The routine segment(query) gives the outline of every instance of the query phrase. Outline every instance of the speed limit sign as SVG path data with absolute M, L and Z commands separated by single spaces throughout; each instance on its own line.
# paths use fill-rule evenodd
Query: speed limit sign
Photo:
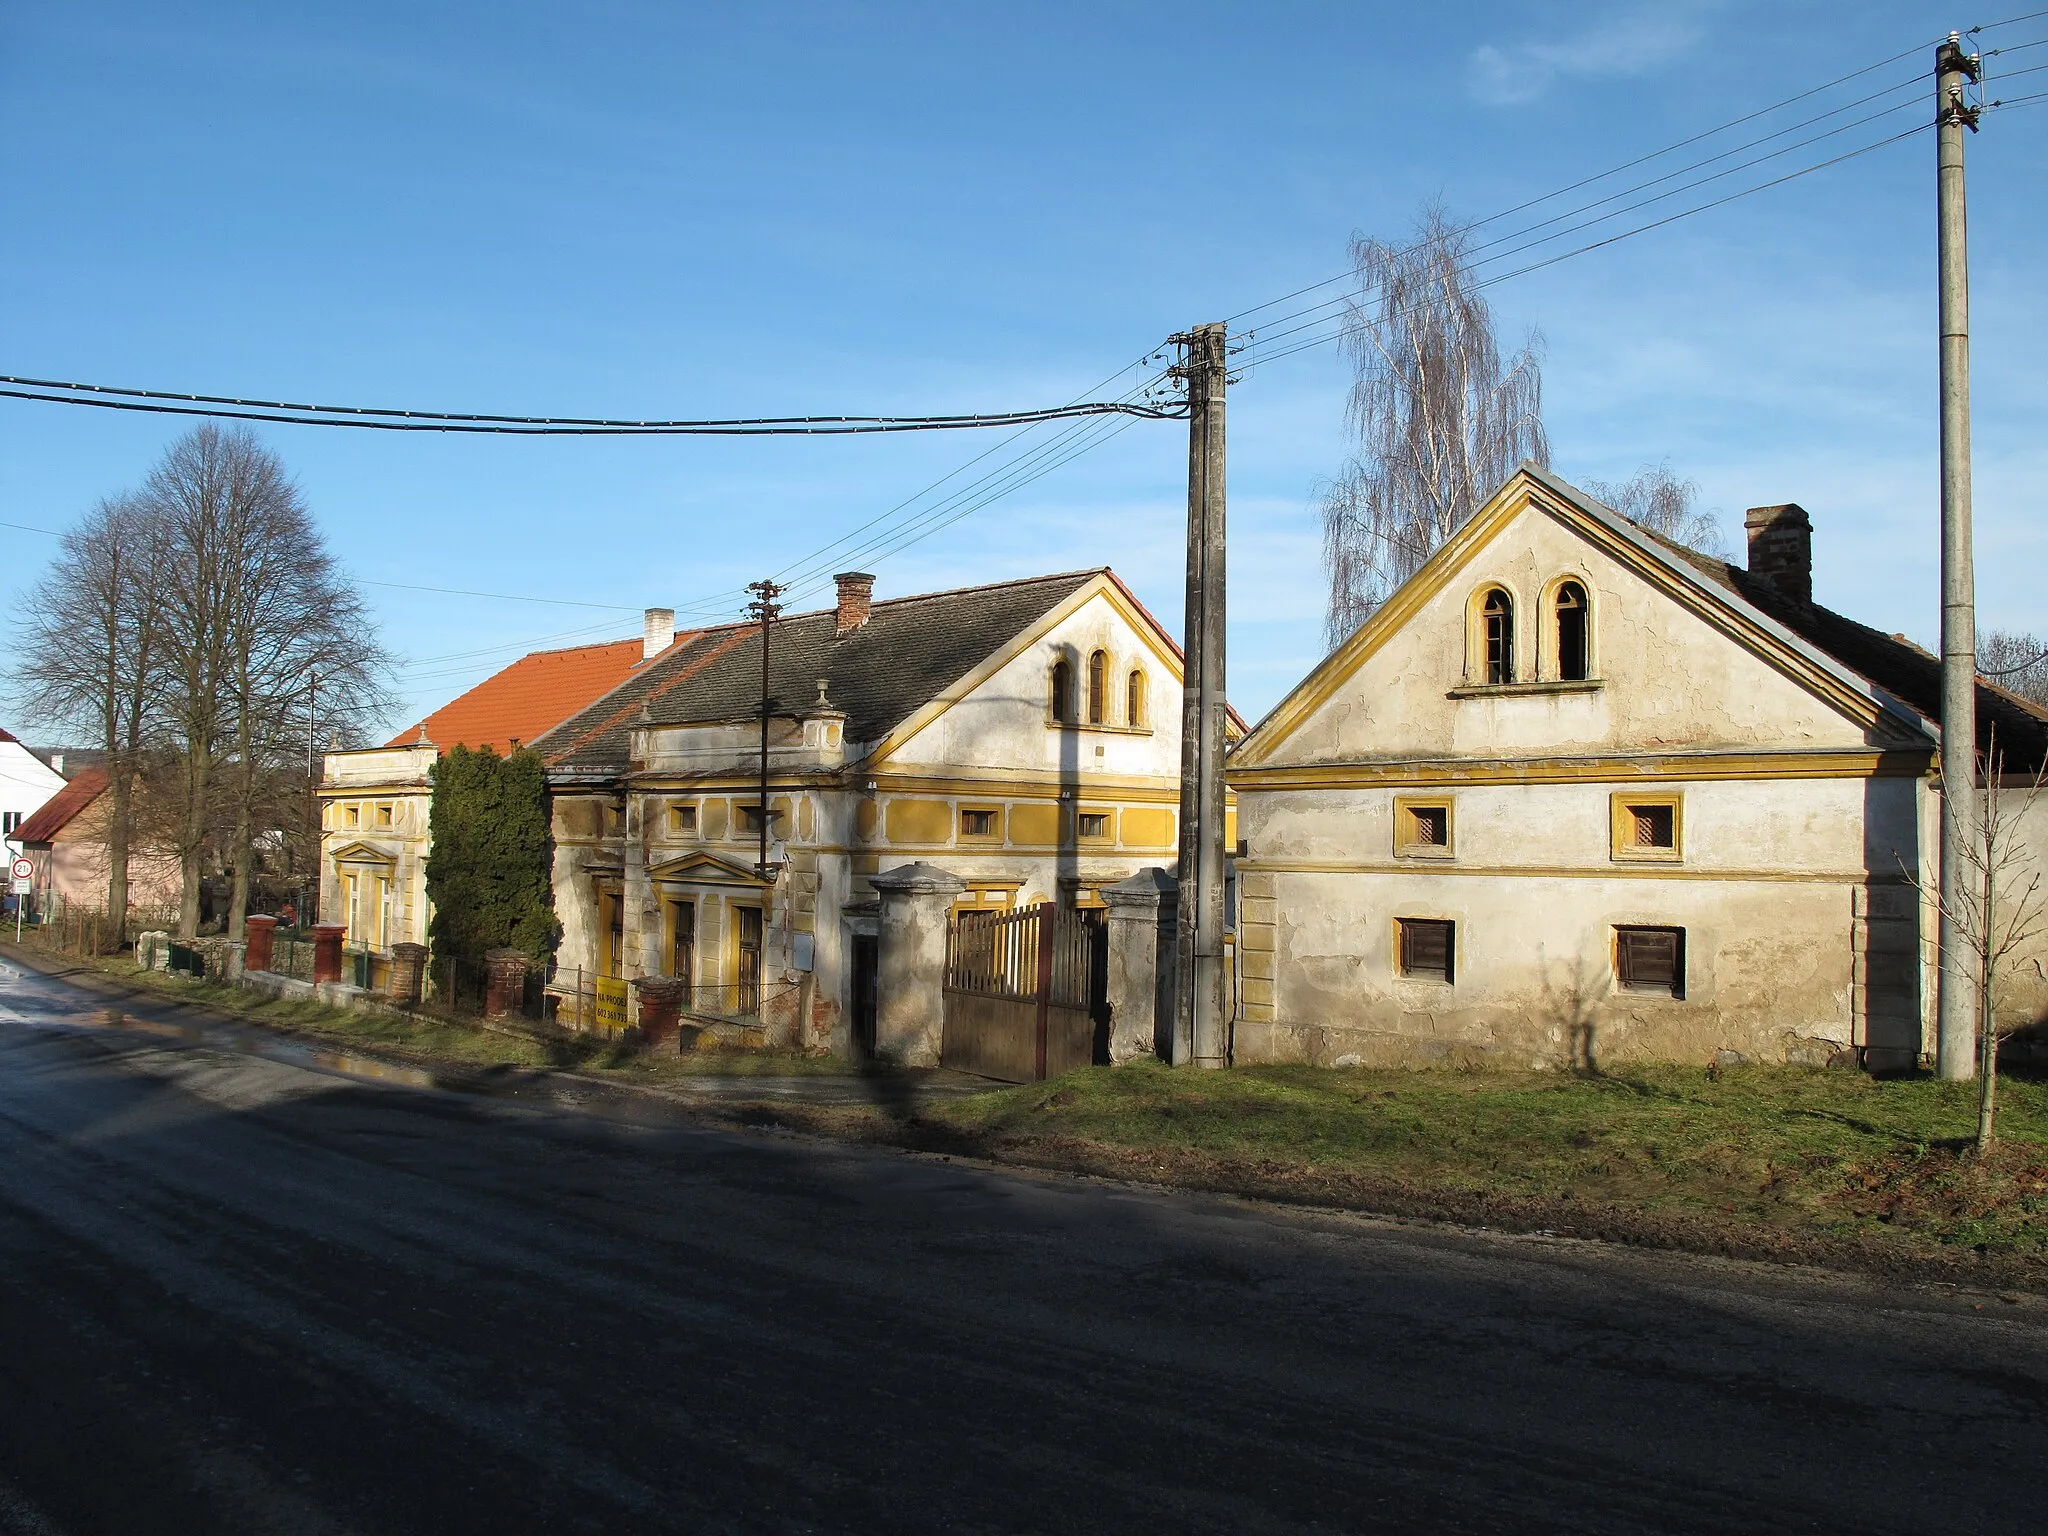
M 12 892 L 17 895 L 27 894 L 31 891 L 34 866 L 31 860 L 25 856 L 17 856 L 11 862 Z

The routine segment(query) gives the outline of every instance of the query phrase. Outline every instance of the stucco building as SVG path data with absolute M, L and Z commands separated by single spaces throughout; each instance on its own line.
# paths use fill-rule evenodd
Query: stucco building
M 4 729 L 0 729 L 0 845 L 9 855 L 21 852 L 17 829 L 32 814 L 61 790 L 66 782 L 63 775 Z
M 1527 1065 L 1648 1056 L 1705 1062 L 1724 1050 L 1761 1060 L 1821 1060 L 1852 1048 L 1880 1066 L 1908 1062 L 1931 1041 L 1935 922 L 1913 881 L 1933 882 L 1938 815 L 1939 664 L 1932 655 L 1812 603 L 1810 520 L 1796 505 L 1753 509 L 1747 570 L 1666 543 L 1546 473 L 1526 467 L 1248 736 L 1229 769 L 1247 852 L 1241 859 L 1239 1062 L 1481 1060 Z M 2031 776 L 2048 742 L 2041 711 L 1987 684 L 1979 692 L 1979 743 L 1995 735 L 2011 773 Z
M 458 745 L 506 752 L 533 739 L 620 683 L 675 641 L 672 611 L 651 609 L 641 638 L 529 653 L 400 733 L 381 748 L 328 753 L 319 788 L 321 807 L 320 915 L 346 927 L 345 945 L 359 960 L 366 984 L 382 985 L 392 943 L 427 942 L 426 858 L 430 849 L 430 770 L 441 753 Z
M 834 608 L 786 617 L 773 624 L 767 689 L 772 700 L 766 806 L 769 858 L 761 868 L 760 716 L 763 681 L 760 629 L 745 623 L 691 632 L 596 703 L 532 742 L 548 761 L 557 849 L 554 884 L 563 975 L 684 979 L 692 1009 L 703 1016 L 758 1019 L 768 1039 L 861 1052 L 872 993 L 876 914 L 872 875 L 918 861 L 942 865 L 965 882 L 960 905 L 999 910 L 1047 900 L 1094 907 L 1101 887 L 1174 858 L 1179 754 L 1181 656 L 1173 641 L 1111 572 L 1099 569 L 875 602 L 871 575 L 842 574 Z
M 52 918 L 73 907 L 103 911 L 107 903 L 111 862 L 108 844 L 109 777 L 104 767 L 82 767 L 14 830 L 16 839 L 33 866 L 31 898 L 36 912 Z M 129 909 L 132 920 L 146 920 L 151 913 L 168 914 L 176 910 L 182 891 L 181 863 L 175 850 L 153 845 L 142 835 L 128 855 Z

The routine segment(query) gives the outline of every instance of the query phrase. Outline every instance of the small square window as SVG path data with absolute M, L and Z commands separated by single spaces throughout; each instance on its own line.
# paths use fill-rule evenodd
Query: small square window
M 1676 862 L 1682 858 L 1683 834 L 1683 798 L 1677 793 L 1634 794 L 1616 793 L 1611 801 L 1611 855 L 1620 860 Z
M 1398 941 L 1398 969 L 1403 977 L 1452 983 L 1455 975 L 1455 923 L 1450 919 L 1397 919 Z
M 394 807 L 389 804 L 379 804 L 376 808 L 376 824 L 383 827 L 391 827 L 394 823 Z
M 1685 994 L 1685 929 L 1618 925 L 1615 930 L 1615 969 L 1617 983 L 1623 990 L 1682 999 Z
M 756 804 L 745 804 L 740 807 L 744 828 L 747 833 L 756 835 L 760 832 L 763 821 L 762 806 Z M 767 813 L 772 831 L 774 822 L 780 818 L 782 813 L 771 808 Z
M 1452 806 L 1447 800 L 1413 800 L 1402 798 L 1395 802 L 1395 853 L 1403 856 L 1449 858 L 1452 854 Z
M 670 806 L 670 825 L 673 832 L 685 835 L 694 835 L 698 829 L 698 807 L 693 804 Z
M 963 836 L 978 837 L 994 837 L 997 832 L 997 812 L 992 809 L 962 809 L 960 829 Z
M 356 805 L 350 805 L 345 808 L 345 824 L 352 827 L 360 825 L 360 807 Z
M 1084 813 L 1077 814 L 1076 824 L 1077 836 L 1083 838 L 1106 838 L 1109 834 L 1109 816 L 1105 813 Z

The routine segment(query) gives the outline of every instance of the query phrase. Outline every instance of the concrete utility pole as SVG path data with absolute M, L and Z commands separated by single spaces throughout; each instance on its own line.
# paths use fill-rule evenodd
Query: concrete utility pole
M 1225 682 L 1225 452 L 1226 326 L 1211 322 L 1172 339 L 1183 354 L 1173 373 L 1186 384 L 1190 411 L 1189 496 L 1176 991 L 1175 1063 L 1217 1068 L 1226 1065 L 1228 1025 L 1224 975 Z
M 1976 129 L 1979 110 L 1964 103 L 1964 83 L 1979 80 L 1979 59 L 1963 51 L 1958 34 L 1952 33 L 1936 51 L 1937 109 L 1942 650 L 1941 750 L 1942 798 L 1937 1070 L 1942 1079 L 1967 1079 L 1975 1075 L 1978 982 L 1970 942 L 1959 919 L 1974 897 L 1968 852 L 1976 835 L 1976 652 L 1971 487 L 1968 290 L 1963 131 Z

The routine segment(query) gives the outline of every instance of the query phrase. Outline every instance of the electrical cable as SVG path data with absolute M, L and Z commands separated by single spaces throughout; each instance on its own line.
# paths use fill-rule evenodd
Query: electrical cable
M 1794 180 L 1883 148 L 1925 131 L 1932 123 L 1921 123 L 1902 132 L 1789 173 L 1552 256 L 1505 273 L 1495 274 L 1474 285 L 1479 288 L 1489 287 L 1587 253 Z M 1248 356 L 1234 365 L 1239 374 L 1278 359 L 1340 338 L 1352 328 L 1348 322 L 1331 331 L 1269 354 Z
M 1831 89 L 1936 45 L 1938 39 L 1912 47 L 1789 97 L 1567 185 L 1463 226 L 1469 232 L 1700 142 Z M 1225 324 L 1232 324 L 1250 314 L 1331 285 L 1350 280 L 1354 274 L 1345 272 L 1227 317 Z
M 408 411 L 377 412 L 371 408 L 300 406 L 1 375 L 0 383 L 22 387 L 0 388 L 0 397 L 116 410 L 226 420 L 408 432 L 433 432 L 528 436 L 832 436 L 971 429 L 1026 425 L 1099 414 L 1125 414 L 1156 419 L 1177 419 L 1173 409 L 1100 402 L 996 413 L 921 417 L 870 417 L 836 416 L 649 422 L 559 419 L 496 417 Z M 216 401 L 186 405 L 151 403 L 165 400 Z M 246 404 L 264 409 L 229 409 Z

